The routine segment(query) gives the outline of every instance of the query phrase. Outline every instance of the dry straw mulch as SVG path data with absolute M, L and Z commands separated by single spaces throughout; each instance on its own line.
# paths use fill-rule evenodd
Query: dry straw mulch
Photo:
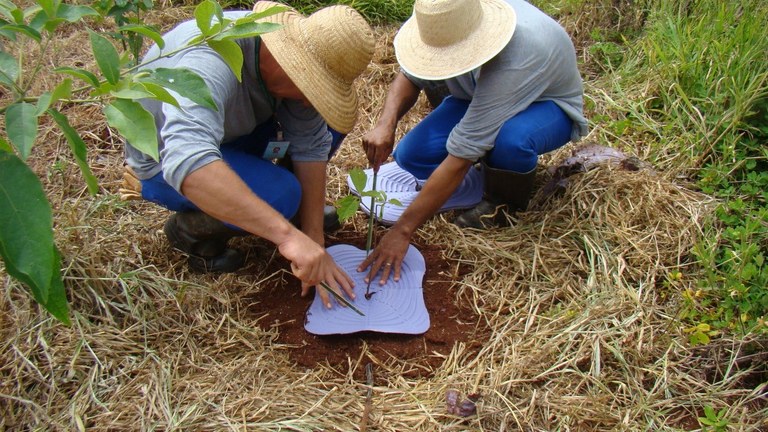
M 246 303 L 265 278 L 266 262 L 275 258 L 274 249 L 258 239 L 244 239 L 252 251 L 246 276 L 189 274 L 180 255 L 170 250 L 160 230 L 168 212 L 143 202 L 123 203 L 117 197 L 122 161 L 121 141 L 108 130 L 97 106 L 68 110 L 74 124 L 92 146 L 89 157 L 103 189 L 97 197 L 88 197 L 62 137 L 51 128 L 41 136 L 31 161 L 44 182 L 55 209 L 57 241 L 63 253 L 74 324 L 70 329 L 54 322 L 33 303 L 22 287 L 2 272 L 3 292 L 0 298 L 0 430 L 358 430 L 369 387 L 353 378 L 370 361 L 375 366 L 368 430 L 670 430 L 696 428 L 704 406 L 728 407 L 727 416 L 740 431 L 767 428 L 760 362 L 749 361 L 760 341 L 723 341 L 701 349 L 690 348 L 676 318 L 679 292 L 692 286 L 696 271 L 690 257 L 691 246 L 701 237 L 701 227 L 712 201 L 653 171 L 628 172 L 606 166 L 574 177 L 563 196 L 537 199 L 512 228 L 483 232 L 461 231 L 449 223 L 447 215 L 434 218 L 418 234 L 427 241 L 444 245 L 446 258 L 469 263 L 473 269 L 458 287 L 493 333 L 478 355 L 458 344 L 429 378 L 407 379 L 401 375 L 409 366 L 393 359 L 350 358 L 347 370 L 301 369 L 288 362 L 288 347 L 275 342 L 279 330 L 260 330 L 258 306 Z M 397 70 L 391 50 L 392 29 L 379 29 L 379 51 L 360 88 L 364 103 L 361 121 L 330 168 L 330 198 L 345 194 L 344 175 L 352 167 L 366 164 L 358 142 L 374 122 L 388 83 Z M 480 394 L 477 415 L 464 419 L 449 415 L 445 407 L 446 389 Z M 60 40 L 58 55 L 79 52 L 86 37 L 74 31 L 70 40 Z M 401 124 L 400 134 L 414 125 L 428 109 L 423 101 Z M 543 164 L 555 164 L 572 150 L 570 146 L 544 158 Z M 166 26 L 178 17 L 167 11 L 154 18 Z M 682 279 L 669 282 L 671 271 L 684 273 Z

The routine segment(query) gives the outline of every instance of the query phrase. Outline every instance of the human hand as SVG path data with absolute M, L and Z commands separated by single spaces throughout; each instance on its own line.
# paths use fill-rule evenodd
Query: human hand
M 292 273 L 302 281 L 301 292 L 302 297 L 308 293 L 310 288 L 324 282 L 339 295 L 346 295 L 351 299 L 355 300 L 354 287 L 354 282 L 344 270 L 339 267 L 325 249 L 300 231 L 296 230 L 286 241 L 278 245 L 279 252 L 290 261 Z M 323 288 L 318 291 L 323 304 L 330 309 L 332 305 L 329 294 Z
M 366 283 L 373 279 L 378 272 L 382 270 L 381 277 L 379 281 L 379 285 L 384 285 L 392 273 L 394 282 L 400 281 L 402 261 L 408 250 L 410 237 L 396 230 L 389 230 L 382 238 L 379 242 L 378 246 L 368 255 L 358 267 L 356 271 L 361 272 L 370 266 L 370 270 L 365 279 Z
M 379 167 L 384 163 L 392 152 L 394 145 L 394 130 L 386 126 L 378 125 L 362 137 L 362 145 L 370 164 L 373 168 L 374 172 L 378 172 Z

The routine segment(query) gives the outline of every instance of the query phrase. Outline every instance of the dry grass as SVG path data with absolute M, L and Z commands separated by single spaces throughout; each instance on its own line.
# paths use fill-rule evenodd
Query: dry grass
M 478 356 L 459 344 L 429 379 L 403 379 L 409 364 L 392 359 L 377 363 L 368 430 L 684 430 L 697 427 L 703 407 L 725 408 L 735 430 L 759 430 L 767 427 L 761 361 L 751 361 L 749 349 L 765 352 L 764 341 L 721 341 L 703 349 L 690 349 L 675 317 L 677 293 L 692 286 L 696 271 L 687 254 L 701 233 L 700 224 L 711 208 L 709 199 L 669 180 L 668 175 L 603 168 L 575 177 L 564 196 L 536 202 L 510 229 L 481 233 L 458 230 L 443 217 L 434 218 L 419 233 L 425 240 L 444 245 L 447 258 L 470 263 L 473 269 L 460 284 L 460 290 L 493 332 Z M 275 342 L 279 327 L 265 332 L 258 327 L 259 307 L 246 301 L 268 276 L 263 270 L 275 251 L 259 239 L 244 239 L 258 256 L 249 258 L 249 276 L 202 276 L 187 272 L 180 255 L 170 250 L 160 230 L 168 212 L 143 202 L 121 203 L 117 197 L 122 161 L 120 138 L 111 135 L 97 107 L 84 107 L 67 112 L 91 146 L 89 158 L 103 190 L 96 198 L 87 195 L 62 138 L 51 129 L 41 137 L 31 160 L 43 180 L 56 212 L 56 238 L 65 258 L 66 281 L 74 313 L 72 328 L 62 327 L 39 310 L 20 285 L 2 273 L 3 291 L 0 300 L 0 430 L 356 430 L 360 424 L 368 387 L 352 378 L 370 359 L 350 358 L 347 370 L 302 370 L 289 362 L 286 347 Z M 364 101 L 362 119 L 331 166 L 331 199 L 346 193 L 343 179 L 349 167 L 365 165 L 359 138 L 372 125 L 388 84 L 396 70 L 390 47 L 393 29 L 381 29 L 376 59 L 360 88 Z M 462 420 L 445 414 L 445 391 L 450 388 L 481 393 L 477 416 Z M 402 124 L 400 134 L 411 127 L 427 109 L 423 100 Z M 62 41 L 60 55 L 78 51 L 79 37 L 73 33 L 72 42 Z M 167 24 L 178 19 L 177 12 L 166 10 L 152 18 Z M 543 159 L 545 164 L 556 164 L 571 148 L 565 148 Z M 682 271 L 682 280 L 667 283 L 670 271 Z

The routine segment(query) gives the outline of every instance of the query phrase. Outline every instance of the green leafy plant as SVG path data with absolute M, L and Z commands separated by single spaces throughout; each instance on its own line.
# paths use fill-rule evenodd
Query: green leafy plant
M 703 430 L 720 432 L 727 430 L 729 421 L 725 416 L 727 412 L 727 406 L 716 413 L 714 408 L 710 406 L 705 406 L 704 411 L 705 417 L 698 417 L 698 420 L 701 425 Z
M 34 299 L 61 321 L 69 325 L 68 305 L 61 272 L 61 256 L 54 242 L 52 212 L 41 182 L 27 164 L 37 137 L 41 118 L 47 116 L 59 127 L 85 180 L 89 194 L 98 193 L 98 183 L 87 162 L 87 145 L 59 107 L 77 104 L 101 104 L 108 123 L 138 149 L 158 160 L 158 145 L 154 119 L 137 100 L 151 98 L 179 106 L 171 91 L 211 109 L 217 108 L 204 81 L 190 70 L 161 68 L 140 70 L 119 53 L 108 36 L 122 35 L 118 37 L 137 58 L 141 38 L 148 37 L 163 48 L 162 36 L 153 28 L 126 17 L 126 13 L 144 11 L 152 5 L 151 0 L 102 1 L 95 7 L 65 4 L 58 0 L 37 0 L 31 7 L 23 8 L 8 0 L 0 0 L 0 85 L 8 90 L 10 96 L 0 106 L 0 114 L 4 119 L 7 138 L 0 136 L 0 223 L 0 253 L 8 274 L 28 287 Z M 191 46 L 206 44 L 222 56 L 239 79 L 244 57 L 234 39 L 256 36 L 280 27 L 276 24 L 255 21 L 285 9 L 277 7 L 235 20 L 225 18 L 221 6 L 212 0 L 205 0 L 195 8 L 194 15 L 201 34 L 179 50 L 164 52 L 162 57 L 171 56 Z M 116 21 L 118 32 L 104 35 L 89 29 L 89 40 L 98 72 L 62 64 L 53 69 L 64 78 L 50 91 L 34 95 L 30 89 L 48 60 L 47 53 L 54 49 L 59 29 L 67 22 L 88 26 L 91 19 L 100 20 L 112 16 Z M 38 48 L 37 63 L 29 66 L 23 57 L 31 47 Z
M 355 214 L 360 205 L 362 197 L 370 197 L 370 202 L 369 206 L 371 216 L 369 220 L 369 224 L 367 238 L 366 253 L 370 252 L 372 241 L 373 227 L 378 207 L 378 218 L 383 217 L 384 206 L 387 204 L 402 206 L 400 200 L 388 198 L 385 192 L 376 190 L 376 178 L 377 172 L 373 174 L 372 190 L 365 190 L 367 184 L 368 176 L 362 168 L 354 168 L 349 174 L 353 184 L 358 191 L 360 191 L 360 196 L 352 194 L 343 197 L 335 202 L 338 212 L 339 221 L 343 223 Z

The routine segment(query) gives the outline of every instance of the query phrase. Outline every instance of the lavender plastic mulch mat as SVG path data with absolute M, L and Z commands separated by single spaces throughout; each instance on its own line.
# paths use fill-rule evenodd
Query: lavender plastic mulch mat
M 388 199 L 396 199 L 403 205 L 399 206 L 389 203 L 384 206 L 383 214 L 376 219 L 385 225 L 392 225 L 397 221 L 404 211 L 414 200 L 418 194 L 417 181 L 414 176 L 398 166 L 395 161 L 381 166 L 377 176 L 377 190 L 386 193 Z M 441 212 L 452 210 L 471 208 L 475 206 L 482 200 L 484 181 L 481 170 L 472 167 L 459 187 L 441 208 Z M 372 190 L 373 169 L 366 169 L 367 182 L 364 190 Z M 366 214 L 370 214 L 370 202 L 367 197 L 361 200 L 360 207 Z M 347 176 L 348 187 L 353 194 L 360 195 L 360 191 L 356 190 L 350 176 Z
M 421 334 L 427 331 L 430 325 L 430 319 L 424 303 L 422 282 L 426 269 L 424 258 L 414 246 L 410 246 L 404 258 L 401 270 L 401 278 L 399 282 L 394 282 L 391 277 L 385 285 L 380 286 L 376 277 L 371 284 L 370 291 L 374 293 L 369 300 L 365 298 L 366 284 L 363 280 L 367 272 L 357 272 L 357 267 L 365 256 L 365 251 L 350 245 L 333 245 L 327 249 L 339 265 L 354 279 L 356 299 L 350 302 L 366 316 L 360 315 L 350 308 L 342 306 L 332 297 L 333 309 L 325 309 L 317 293 L 306 315 L 305 328 L 308 332 L 318 335 L 347 334 L 365 331 L 405 334 Z

